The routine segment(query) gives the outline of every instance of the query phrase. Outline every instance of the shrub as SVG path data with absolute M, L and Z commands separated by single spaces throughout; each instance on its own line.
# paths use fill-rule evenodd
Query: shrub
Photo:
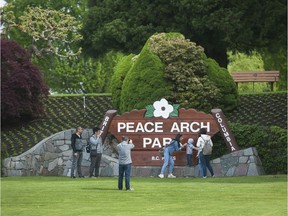
M 239 99 L 236 85 L 232 77 L 228 71 L 227 69 L 220 67 L 216 61 L 210 58 L 206 58 L 206 63 L 208 67 L 208 73 L 209 79 L 213 82 L 214 82 L 215 86 L 219 89 L 222 96 L 222 99 L 215 103 L 214 106 L 220 108 L 224 111 L 230 111 L 236 108 L 239 103 Z
M 166 95 L 169 91 L 169 87 L 163 78 L 164 74 L 164 66 L 159 57 L 151 52 L 148 47 L 148 43 L 146 43 L 141 52 L 128 72 L 123 82 L 121 94 L 120 111 L 121 112 L 129 111 L 133 109 L 141 109 L 152 102 Z
M 209 113 L 211 109 L 221 105 L 225 108 L 232 109 L 236 106 L 238 97 L 236 87 L 230 75 L 226 70 L 221 68 L 215 63 L 211 66 L 208 65 L 209 61 L 204 53 L 203 48 L 190 41 L 185 39 L 180 33 L 156 34 L 149 38 L 132 67 L 127 74 L 124 80 L 121 95 L 121 103 L 120 108 L 121 112 L 128 111 L 132 109 L 144 109 L 146 105 L 151 103 L 164 97 L 172 104 L 179 104 L 184 108 L 194 108 Z
M 123 82 L 126 76 L 126 75 L 132 66 L 133 64 L 133 60 L 131 59 L 135 56 L 134 54 L 130 54 L 130 55 L 122 57 L 117 64 L 114 69 L 114 73 L 111 79 L 111 84 L 110 88 L 112 93 L 113 91 L 112 97 L 113 105 L 116 107 L 120 107 L 120 99 L 121 95 L 122 87 Z
M 48 95 L 48 87 L 44 84 L 41 73 L 37 67 L 31 63 L 30 55 L 14 41 L 5 40 L 1 40 L 1 79 L 1 113 L 2 123 L 6 123 L 21 119 L 33 118 L 38 116 L 44 112 L 44 102 Z
M 276 126 L 266 127 L 261 126 L 257 125 L 242 125 L 238 123 L 234 124 L 231 123 L 230 126 L 231 130 L 235 137 L 240 149 L 243 149 L 251 147 L 255 147 L 257 150 L 264 168 L 266 174 L 287 174 L 287 135 L 286 130 Z M 214 147 L 213 153 L 213 157 L 216 158 L 222 156 L 223 154 L 227 154 L 227 149 L 222 137 L 218 132 L 213 138 Z

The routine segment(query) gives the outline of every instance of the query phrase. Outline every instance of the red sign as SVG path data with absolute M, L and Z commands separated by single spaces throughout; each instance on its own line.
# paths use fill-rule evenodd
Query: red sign
M 179 109 L 177 112 L 171 111 L 172 116 L 165 115 L 154 111 L 153 117 L 151 112 L 147 114 L 146 108 L 141 110 L 134 110 L 128 113 L 125 113 L 121 115 L 117 115 L 113 118 L 108 131 L 115 136 L 120 142 L 123 135 L 126 136 L 133 141 L 135 147 L 132 151 L 132 157 L 133 165 L 138 166 L 161 166 L 163 162 L 158 152 L 159 148 L 166 145 L 179 133 L 183 135 L 182 144 L 186 143 L 189 138 L 194 138 L 194 145 L 196 145 L 200 128 L 206 128 L 209 135 L 212 136 L 219 131 L 217 124 L 212 115 L 197 111 L 193 109 Z M 186 165 L 186 150 L 184 149 L 180 152 L 176 152 L 173 156 L 176 165 Z M 164 112 L 166 107 L 161 107 Z M 152 117 L 146 117 L 150 115 Z

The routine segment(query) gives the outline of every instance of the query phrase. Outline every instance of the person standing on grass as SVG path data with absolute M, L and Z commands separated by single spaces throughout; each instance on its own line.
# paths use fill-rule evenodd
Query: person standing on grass
M 101 136 L 102 132 L 99 127 L 95 127 L 91 130 L 93 130 L 93 134 L 90 138 L 89 141 L 91 149 L 90 152 L 90 158 L 91 162 L 89 172 L 89 177 L 99 177 L 99 170 L 102 156 L 103 150 L 103 145 Z M 93 176 L 93 172 L 95 171 L 95 176 Z
M 210 155 L 204 155 L 203 152 L 203 148 L 205 144 L 205 140 L 206 141 L 213 147 L 213 143 L 210 136 L 206 134 L 207 132 L 206 128 L 202 128 L 201 127 L 200 132 L 196 145 L 199 149 L 197 156 L 198 158 L 199 156 L 200 173 L 203 178 L 207 178 L 207 169 L 206 169 L 207 167 L 212 177 L 215 177 L 213 169 L 211 166 L 210 161 Z
M 77 171 L 79 179 L 80 178 L 84 178 L 83 174 L 82 176 L 81 166 L 83 154 L 82 153 L 83 150 L 82 137 L 83 128 L 79 126 L 79 127 L 76 128 L 76 132 L 72 134 L 71 139 L 72 155 L 72 161 L 71 174 L 71 178 L 76 178 L 75 175 L 75 171 L 77 165 Z
M 181 134 L 177 134 L 173 140 L 165 147 L 164 152 L 164 162 L 161 169 L 161 173 L 157 176 L 160 178 L 164 178 L 164 173 L 168 163 L 170 164 L 168 172 L 168 178 L 175 178 L 177 177 L 172 174 L 174 167 L 174 162 L 172 156 L 172 155 L 174 152 L 175 151 L 179 151 L 188 144 L 186 143 L 183 145 L 181 144 L 182 136 Z
M 132 140 L 129 140 L 128 137 L 124 136 L 122 138 L 122 142 L 117 145 L 117 149 L 119 156 L 119 168 L 118 185 L 118 189 L 121 190 L 123 189 L 123 178 L 125 173 L 125 185 L 126 191 L 129 191 L 134 190 L 134 189 L 130 187 L 130 179 L 132 163 L 131 154 L 131 148 L 132 150 L 135 146 L 132 142 Z

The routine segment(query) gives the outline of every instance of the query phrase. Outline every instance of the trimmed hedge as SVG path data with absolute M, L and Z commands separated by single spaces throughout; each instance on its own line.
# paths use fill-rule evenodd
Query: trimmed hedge
M 251 147 L 255 147 L 257 150 L 263 165 L 266 174 L 287 174 L 287 134 L 286 130 L 276 126 L 267 127 L 258 125 L 242 125 L 238 123 L 230 123 L 229 126 L 236 139 L 240 149 L 243 149 Z M 213 158 L 216 158 L 228 153 L 226 146 L 219 131 L 212 139 L 214 144 Z
M 117 88 L 112 89 L 112 95 L 116 95 L 113 99 L 113 103 L 118 107 L 121 113 L 135 109 L 143 109 L 145 106 L 163 98 L 167 99 L 172 104 L 179 104 L 183 108 L 193 108 L 201 111 L 208 112 L 213 108 L 218 107 L 225 111 L 231 110 L 237 106 L 238 102 L 238 96 L 236 86 L 229 73 L 225 68 L 221 68 L 214 60 L 207 58 L 202 47 L 186 39 L 179 33 L 162 33 L 151 36 L 130 68 L 131 63 L 127 62 L 129 71 L 121 72 L 124 78 L 122 88 L 117 83 Z M 113 80 L 118 76 L 118 65 L 117 64 Z M 120 105 L 119 100 L 120 90 L 121 94 Z M 124 69 L 126 68 L 120 65 L 119 67 Z M 123 64 L 124 62 L 118 63 Z

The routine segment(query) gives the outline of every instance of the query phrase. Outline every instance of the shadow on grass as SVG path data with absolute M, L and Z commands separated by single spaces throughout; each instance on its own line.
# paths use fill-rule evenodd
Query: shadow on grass
M 118 191 L 118 189 L 116 188 L 105 188 L 95 187 L 92 187 L 88 188 L 80 188 L 83 190 L 94 190 L 109 191 Z

